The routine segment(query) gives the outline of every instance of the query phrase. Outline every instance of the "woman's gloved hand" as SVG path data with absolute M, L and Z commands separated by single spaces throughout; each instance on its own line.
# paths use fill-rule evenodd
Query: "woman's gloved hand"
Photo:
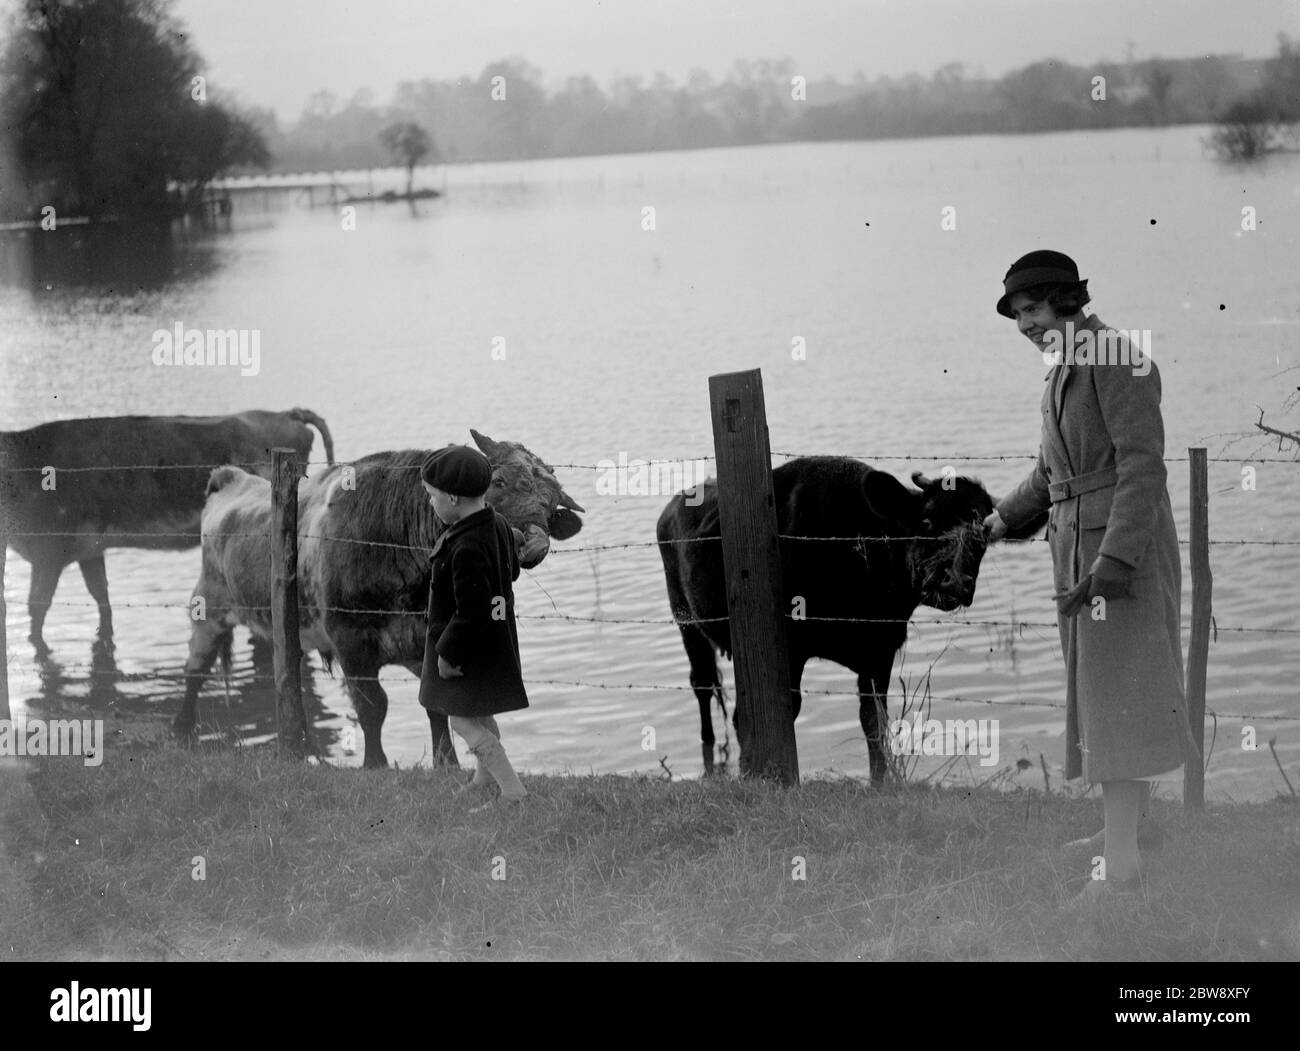
M 1001 540 L 1007 535 L 1008 527 L 996 509 L 983 520 L 983 525 L 986 532 L 986 539 L 988 543 L 993 543 Z
M 1131 581 L 1136 569 L 1124 563 L 1105 555 L 1099 555 L 1088 573 L 1073 588 L 1059 592 L 1054 597 L 1061 615 L 1068 617 L 1076 615 L 1096 597 L 1103 597 L 1107 602 L 1132 597 Z

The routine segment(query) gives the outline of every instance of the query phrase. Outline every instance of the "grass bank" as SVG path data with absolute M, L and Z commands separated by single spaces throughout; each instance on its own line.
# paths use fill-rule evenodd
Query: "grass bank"
M 1183 960 L 1300 959 L 1300 808 L 1281 799 L 1266 805 L 1214 806 L 1201 818 L 1184 817 L 1180 805 L 1155 802 L 1167 843 L 1147 859 L 1151 880 L 1146 894 L 1079 918 L 1058 908 L 1085 882 L 1089 858 L 1060 845 L 1101 828 L 1101 801 L 1040 792 L 895 787 L 878 792 L 855 780 L 808 780 L 793 790 L 726 779 L 697 782 L 618 776 L 525 776 L 531 796 L 522 808 L 471 812 L 472 801 L 453 796 L 453 776 L 428 769 L 369 771 L 285 763 L 263 750 L 189 751 L 115 737 L 98 769 L 71 759 L 47 759 L 0 775 L 0 959 L 602 959 L 707 960 L 1084 959 Z

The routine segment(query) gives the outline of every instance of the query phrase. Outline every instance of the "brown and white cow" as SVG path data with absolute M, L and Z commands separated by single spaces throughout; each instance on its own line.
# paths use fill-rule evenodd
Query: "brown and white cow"
M 235 464 L 269 474 L 270 450 L 276 447 L 293 447 L 304 465 L 309 458 L 313 437 L 309 424 L 320 430 L 329 463 L 333 463 L 333 441 L 324 420 L 310 410 L 296 408 L 287 412 L 251 411 L 225 416 L 120 416 L 53 421 L 23 431 L 0 432 L 0 522 L 10 545 L 33 566 L 29 592 L 30 638 L 40 658 L 51 652 L 43 639 L 43 624 L 64 567 L 77 561 L 89 591 L 99 607 L 98 640 L 111 649 L 113 632 L 104 558 L 108 547 L 131 547 L 176 550 L 197 546 L 208 478 L 214 465 Z
M 328 662 L 337 660 L 363 730 L 366 767 L 387 765 L 380 738 L 389 700 L 377 677 L 382 666 L 398 663 L 419 676 L 424 653 L 430 568 L 429 552 L 442 528 L 420 483 L 419 469 L 429 449 L 375 453 L 347 465 L 338 465 L 299 483 L 298 573 L 302 651 L 319 650 Z M 198 691 L 218 655 L 227 652 L 235 625 L 247 625 L 257 637 L 270 638 L 271 483 L 232 466 L 212 471 L 203 519 L 202 570 L 193 597 L 203 599 L 203 619 L 192 622 L 185 697 L 174 728 L 185 736 L 195 731 Z M 532 569 L 547 555 L 551 540 L 567 540 L 581 529 L 580 506 L 564 492 L 550 467 L 517 442 L 496 442 L 471 429 L 473 439 L 492 464 L 493 478 L 486 500 L 515 528 L 521 564 Z M 429 712 L 435 762 L 458 764 L 445 717 Z

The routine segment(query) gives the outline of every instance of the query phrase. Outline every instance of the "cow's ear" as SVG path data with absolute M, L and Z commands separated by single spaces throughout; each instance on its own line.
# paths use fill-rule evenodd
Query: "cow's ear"
M 912 528 L 916 526 L 917 506 L 916 494 L 911 493 L 904 485 L 891 475 L 882 471 L 870 470 L 863 481 L 863 496 L 871 513 L 891 525 Z
M 547 530 L 552 539 L 565 540 L 569 539 L 578 533 L 582 527 L 582 521 L 579 516 L 566 508 L 560 507 L 550 515 L 547 524 Z
M 477 446 L 493 465 L 499 464 L 505 459 L 507 451 L 502 444 L 495 441 L 489 437 L 471 428 L 470 433 Z

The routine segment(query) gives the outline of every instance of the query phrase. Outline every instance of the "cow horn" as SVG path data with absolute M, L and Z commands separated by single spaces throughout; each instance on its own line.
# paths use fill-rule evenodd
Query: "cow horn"
M 497 465 L 505 458 L 506 452 L 502 444 L 471 428 L 470 433 L 476 444 L 493 465 Z
M 558 506 L 565 507 L 575 511 L 585 512 L 586 509 L 579 504 L 563 490 L 561 490 L 559 496 Z
M 927 478 L 920 469 L 911 473 L 911 478 L 913 482 L 918 488 L 925 489 L 933 484 L 932 480 Z

